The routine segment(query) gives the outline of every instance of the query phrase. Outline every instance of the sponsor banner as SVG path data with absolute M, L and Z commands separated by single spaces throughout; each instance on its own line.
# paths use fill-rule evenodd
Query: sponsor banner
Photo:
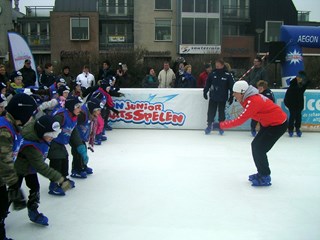
M 221 46 L 219 45 L 180 45 L 179 53 L 182 54 L 221 54 Z
M 203 98 L 203 89 L 142 89 L 121 89 L 121 92 L 125 94 L 125 97 L 117 98 L 113 97 L 115 108 L 121 112 L 117 115 L 111 112 L 109 119 L 110 125 L 116 128 L 147 128 L 170 129 L 189 129 L 204 130 L 207 125 L 207 117 L 208 101 Z M 313 131 L 320 131 L 320 90 L 307 90 L 305 94 L 305 107 L 302 113 L 302 129 Z M 234 102 L 230 107 L 227 103 L 226 110 L 226 120 L 235 119 L 244 110 L 238 102 Z M 273 90 L 277 103 L 288 115 L 288 111 L 284 105 L 283 101 L 286 90 Z M 250 130 L 250 119 L 245 124 L 231 130 Z M 218 115 L 215 117 L 217 122 Z
M 9 43 L 10 43 L 13 60 L 15 69 L 17 71 L 23 67 L 24 65 L 24 61 L 28 58 L 31 62 L 31 68 L 36 71 L 36 67 L 34 59 L 31 51 L 29 46 L 22 36 L 17 33 L 13 32 L 8 32 Z M 38 86 L 38 76 L 36 73 L 36 86 Z

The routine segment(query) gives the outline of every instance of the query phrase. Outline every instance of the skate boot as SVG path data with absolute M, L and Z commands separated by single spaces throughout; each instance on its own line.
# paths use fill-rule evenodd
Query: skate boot
M 48 223 L 48 218 L 41 213 L 39 213 L 37 209 L 34 210 L 28 209 L 28 215 L 30 220 L 35 223 L 46 226 L 50 225 Z
M 108 131 L 112 131 L 113 129 L 110 125 L 106 124 L 105 126 L 105 130 Z
M 87 178 L 87 174 L 86 171 L 74 170 L 72 170 L 71 177 L 76 178 L 83 178 L 81 179 Z
M 88 175 L 93 174 L 93 169 L 87 166 L 86 165 L 85 171 L 87 174 Z
M 256 135 L 256 130 L 252 130 L 251 133 L 252 137 L 255 137 Z
M 68 178 L 65 178 L 65 181 L 69 181 L 69 183 L 71 187 L 71 188 L 75 188 L 75 182 L 72 180 Z
M 220 129 L 219 130 L 219 134 L 222 135 L 224 134 L 224 130 Z
M 292 137 L 293 135 L 293 131 L 288 131 L 289 137 Z
M 253 180 L 258 178 L 259 176 L 259 174 L 258 173 L 254 173 L 256 174 L 249 175 L 248 179 L 249 181 L 253 181 Z
M 61 187 L 56 183 L 54 182 L 50 182 L 49 188 L 49 192 L 48 193 L 52 195 L 60 196 L 64 196 L 65 194 L 65 193 Z
M 301 137 L 302 136 L 302 132 L 300 130 L 296 130 L 296 133 L 298 137 Z
M 205 134 L 207 135 L 211 133 L 212 129 L 211 125 L 207 125 L 209 126 L 205 129 Z
M 252 180 L 252 186 L 270 186 L 271 184 L 271 179 L 270 175 L 265 176 L 259 175 L 258 176 L 258 177 Z
M 98 136 L 97 134 L 94 141 L 94 145 L 101 145 L 101 141 L 99 137 Z

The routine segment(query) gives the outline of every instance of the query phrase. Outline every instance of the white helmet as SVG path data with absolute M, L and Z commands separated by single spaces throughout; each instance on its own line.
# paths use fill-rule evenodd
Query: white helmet
M 242 80 L 235 82 L 233 86 L 233 92 L 241 93 L 241 94 L 245 93 L 245 92 L 248 88 L 249 86 L 247 82 L 243 80 Z

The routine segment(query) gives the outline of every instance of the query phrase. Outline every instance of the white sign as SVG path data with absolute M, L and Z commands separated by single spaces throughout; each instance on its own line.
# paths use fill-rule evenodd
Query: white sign
M 221 45 L 180 45 L 179 53 L 182 54 L 221 54 Z
M 109 36 L 109 42 L 125 42 L 125 36 Z

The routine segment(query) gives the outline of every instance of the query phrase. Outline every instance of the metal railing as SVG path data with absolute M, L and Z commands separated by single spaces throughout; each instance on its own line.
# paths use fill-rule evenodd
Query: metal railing
M 99 13 L 100 15 L 111 16 L 120 16 L 133 17 L 133 10 L 134 10 L 133 6 L 123 5 L 117 5 L 119 4 L 112 5 L 106 4 L 102 4 L 100 5 L 99 6 Z
M 237 19 L 242 20 L 240 19 L 247 20 L 250 18 L 249 11 L 249 7 L 237 7 L 227 6 L 223 6 L 222 13 L 223 18 Z
M 298 21 L 301 22 L 309 22 L 310 11 L 298 11 Z
M 53 6 L 26 6 L 26 16 L 29 17 L 50 17 L 50 12 L 53 11 Z

